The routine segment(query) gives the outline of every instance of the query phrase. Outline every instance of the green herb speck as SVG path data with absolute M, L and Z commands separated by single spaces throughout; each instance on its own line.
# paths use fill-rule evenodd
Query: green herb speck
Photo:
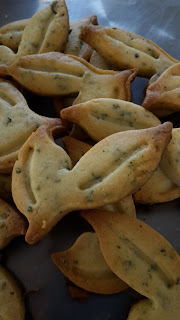
M 16 168 L 16 172 L 17 174 L 21 173 L 21 169 L 20 168 Z
M 33 211 L 32 206 L 28 206 L 27 210 L 28 212 L 32 212 Z

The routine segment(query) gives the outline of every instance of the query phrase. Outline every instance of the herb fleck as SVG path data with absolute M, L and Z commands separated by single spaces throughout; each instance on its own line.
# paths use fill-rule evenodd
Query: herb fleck
M 21 173 L 21 169 L 20 168 L 16 168 L 16 172 L 17 174 Z
M 93 202 L 92 198 L 93 196 L 94 190 L 91 190 L 87 197 L 87 202 Z
M 6 125 L 8 126 L 8 124 L 12 122 L 12 120 L 9 116 L 7 119 Z
M 32 206 L 28 206 L 27 210 L 28 212 L 32 212 L 33 211 Z
M 113 104 L 113 108 L 116 109 L 120 106 L 117 104 Z

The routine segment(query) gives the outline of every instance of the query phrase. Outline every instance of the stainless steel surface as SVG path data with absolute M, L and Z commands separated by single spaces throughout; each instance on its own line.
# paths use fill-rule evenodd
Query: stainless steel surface
M 64 218 L 44 239 L 37 244 L 32 246 L 25 243 L 22 238 L 14 240 L 10 246 L 3 253 L 2 263 L 10 269 L 20 281 L 25 291 L 36 289 L 40 289 L 39 292 L 27 295 L 26 301 L 28 310 L 31 315 L 33 320 L 72 320 L 70 319 L 105 320 L 112 319 L 125 320 L 133 298 L 126 292 L 110 296 L 95 295 L 91 295 L 86 302 L 82 303 L 70 298 L 62 275 L 52 262 L 50 258 L 50 253 L 68 248 L 75 240 L 88 226 L 75 212 Z M 100 25 L 120 27 L 140 34 L 154 41 L 176 59 L 180 59 L 180 4 L 179 0 L 166 0 L 162 1 L 152 0 L 110 0 L 93 0 L 89 1 L 81 0 L 67 0 L 67 4 L 69 12 L 70 21 L 78 19 L 91 14 L 96 14 Z M 153 227 L 159 232 L 166 237 L 180 254 L 180 199 L 168 203 L 150 206 L 139 206 L 137 209 L 137 216 Z M 38 0 L 0 0 L 0 24 L 3 25 L 11 21 L 29 17 L 40 8 L 51 2 L 48 1 Z M 133 84 L 132 89 L 132 100 L 137 103 L 141 103 L 142 99 L 143 91 L 146 80 L 137 78 Z M 177 127 L 180 123 L 180 115 L 176 114 L 176 116 L 171 117 Z

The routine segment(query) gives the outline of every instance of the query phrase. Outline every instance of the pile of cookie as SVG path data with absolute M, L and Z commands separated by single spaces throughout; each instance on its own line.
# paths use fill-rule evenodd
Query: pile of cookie
M 52 259 L 63 274 L 79 287 L 91 292 L 106 294 L 121 292 L 129 286 L 145 297 L 131 308 L 127 319 L 172 320 L 180 320 L 180 257 L 170 243 L 157 232 L 136 218 L 135 203 L 151 204 L 173 200 L 180 197 L 180 170 L 178 166 L 180 159 L 179 128 L 173 129 L 170 122 L 161 123 L 159 118 L 180 110 L 180 87 L 179 83 L 180 67 L 179 63 L 151 41 L 140 36 L 117 28 L 97 26 L 97 16 L 90 16 L 69 24 L 68 11 L 64 0 L 55 0 L 51 4 L 37 12 L 31 19 L 13 22 L 0 28 L 0 120 L 1 124 L 0 161 L 0 246 L 2 250 L 15 236 L 24 235 L 29 245 L 39 241 L 69 212 L 76 211 L 93 226 L 95 232 L 84 232 L 70 249 L 52 254 Z M 1 305 L 0 316 L 5 320 L 18 319 L 24 319 L 25 309 L 22 295 L 16 282 L 2 266 L 0 272 L 0 297 Z M 27 92 L 37 95 L 51 98 L 50 108 L 56 108 L 57 118 L 44 117 L 31 110 L 26 99 Z M 142 107 L 131 102 L 131 83 L 136 75 L 149 78 Z M 55 143 L 55 139 L 61 137 L 64 144 L 64 149 Z

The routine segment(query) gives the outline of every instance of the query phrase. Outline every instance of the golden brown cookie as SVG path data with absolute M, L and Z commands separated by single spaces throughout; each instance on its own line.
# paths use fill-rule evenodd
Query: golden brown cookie
M 63 51 L 65 47 L 68 38 L 69 30 L 69 20 L 68 13 L 66 5 L 65 0 L 55 0 L 47 6 L 38 11 L 28 22 L 24 30 L 17 54 L 17 57 L 23 56 L 31 54 L 41 53 L 53 51 Z
M 0 313 L 0 319 L 5 320 L 24 320 L 25 318 L 25 310 L 24 301 L 21 290 L 17 282 L 11 274 L 1 266 L 0 267 L 0 306 L 1 304 Z
M 0 65 L 0 74 L 4 76 L 10 76 L 28 90 L 38 95 L 51 96 L 61 96 L 78 93 L 79 94 L 74 102 L 74 104 L 83 102 L 93 98 L 115 98 L 125 100 L 130 100 L 130 84 L 136 75 L 137 70 L 126 70 L 121 72 L 109 71 L 98 69 L 91 65 L 83 59 L 78 57 L 55 52 L 51 52 L 49 53 L 39 54 L 22 57 L 10 66 Z
M 92 225 L 96 232 L 99 242 L 100 248 L 107 264 L 114 273 L 131 287 L 145 297 L 132 307 L 128 316 L 127 320 L 145 320 L 143 319 L 152 320 L 170 320 L 168 319 L 177 320 L 180 318 L 180 306 L 179 302 L 180 296 L 180 257 L 172 246 L 164 237 L 141 221 L 135 218 L 129 217 L 125 215 L 116 215 L 111 212 L 105 211 L 89 210 L 81 213 L 84 218 Z
M 149 110 L 159 117 L 167 116 L 168 115 L 174 112 L 180 111 L 180 87 L 179 83 L 180 69 L 180 63 L 178 63 L 164 71 L 160 77 L 154 82 L 147 87 L 146 92 L 145 98 L 142 105 L 145 108 Z
M 54 143 L 53 138 L 53 132 L 58 129 L 61 130 L 61 123 L 57 122 L 48 126 L 42 126 L 30 136 L 21 149 L 19 153 L 18 158 L 14 166 L 12 180 L 12 192 L 14 201 L 17 207 L 27 218 L 29 222 L 29 226 L 26 236 L 26 241 L 30 243 L 34 243 L 39 240 L 50 231 L 52 227 L 68 213 L 74 210 L 95 208 L 116 202 L 134 193 L 144 184 L 149 180 L 160 161 L 165 148 L 171 138 L 172 123 L 168 123 L 147 129 L 127 131 L 114 134 L 104 139 L 91 148 L 77 163 L 73 168 L 69 157 L 65 151 Z
M 180 142 L 179 144 L 180 138 L 180 128 L 174 128 L 172 131 L 172 140 L 168 145 L 166 149 L 163 157 L 161 163 L 161 167 L 166 174 L 173 183 L 180 187 L 180 170 L 179 166 L 180 160 Z
M 65 146 L 65 150 L 66 150 L 71 159 L 72 164 L 73 168 L 76 164 L 85 153 L 90 150 L 92 146 L 86 143 L 69 136 L 66 136 L 62 138 L 62 140 Z
M 164 70 L 178 62 L 150 40 L 131 32 L 129 32 L 119 28 L 108 27 L 94 26 L 93 25 L 84 27 L 79 38 L 91 46 L 98 54 L 104 58 L 107 63 L 112 64 L 119 68 L 121 70 L 125 69 L 138 68 L 138 75 L 149 78 L 153 75 L 157 73 L 162 73 Z
M 179 143 L 180 137 L 180 128 L 176 128 L 172 130 L 172 138 L 166 149 L 162 158 L 159 166 L 149 181 L 139 190 L 134 194 L 134 198 L 135 202 L 144 203 L 154 203 L 171 201 L 180 197 L 180 172 L 178 162 L 179 164 L 180 147 Z
M 15 54 L 12 50 L 5 46 L 0 46 L 0 60 L 1 64 L 10 65 L 20 57 L 32 54 L 54 51 L 63 51 L 65 47 L 68 38 L 69 30 L 69 21 L 67 8 L 64 0 L 55 0 L 47 6 L 43 8 L 33 15 L 32 19 L 29 19 L 24 29 L 17 53 Z
M 0 120 L 0 130 L 1 134 L 0 149 L 0 173 L 10 173 L 12 170 L 15 161 L 16 161 L 19 150 L 23 144 L 31 134 L 34 131 L 41 125 L 46 123 L 50 123 L 57 122 L 61 123 L 61 120 L 41 116 L 30 110 L 28 106 L 26 101 L 21 93 L 11 82 L 1 79 L 0 80 L 0 111 L 1 115 Z M 62 125 L 62 131 L 65 129 Z
M 98 24 L 96 15 L 90 15 L 92 16 L 88 16 L 76 21 L 70 23 L 70 31 L 68 39 L 64 52 L 65 54 L 69 54 L 77 56 L 84 59 L 88 61 L 92 53 L 92 48 L 90 47 L 85 43 L 81 40 L 80 41 L 79 36 L 83 27 L 87 25 L 96 25 Z
M 90 232 L 86 232 L 81 235 L 76 241 L 72 247 L 65 251 L 53 253 L 51 256 L 53 261 L 64 275 L 79 287 L 91 292 L 102 294 L 111 294 L 123 291 L 129 287 L 115 275 L 111 270 L 106 263 L 100 250 L 97 237 L 95 233 Z
M 73 167 L 87 151 L 89 151 L 92 146 L 86 143 L 73 138 L 69 136 L 67 136 L 62 139 L 65 146 L 65 148 L 71 159 Z M 108 210 L 125 214 L 136 217 L 136 210 L 134 204 L 134 202 L 132 196 L 128 196 L 128 197 L 117 202 L 106 206 L 106 210 Z
M 6 202 L 1 199 L 0 200 L 0 249 L 2 249 L 9 244 L 10 241 L 14 238 L 21 235 L 25 235 L 27 230 L 27 222 L 25 218 L 12 206 L 10 205 Z
M 24 20 L 20 20 L 9 23 L 5 25 L 0 28 L 0 44 L 8 47 L 15 52 L 17 52 L 19 44 L 21 40 L 24 29 L 29 19 L 22 19 Z
M 159 119 L 142 107 L 131 102 L 115 99 L 107 99 L 100 98 L 91 100 L 84 103 L 78 104 L 61 110 L 61 118 L 72 122 L 82 127 L 82 128 L 94 141 L 99 141 L 108 136 L 112 134 L 117 132 L 131 130 L 148 128 L 150 127 L 159 125 L 161 123 Z
M 168 177 L 161 168 L 160 166 L 159 166 L 149 181 L 136 192 L 133 196 L 135 203 L 150 204 L 158 203 L 167 202 L 171 201 L 180 197 L 180 187 L 178 186 L 171 180 Z
M 116 70 L 113 66 L 109 64 L 94 50 L 90 58 L 89 63 L 98 68 L 105 70 Z

